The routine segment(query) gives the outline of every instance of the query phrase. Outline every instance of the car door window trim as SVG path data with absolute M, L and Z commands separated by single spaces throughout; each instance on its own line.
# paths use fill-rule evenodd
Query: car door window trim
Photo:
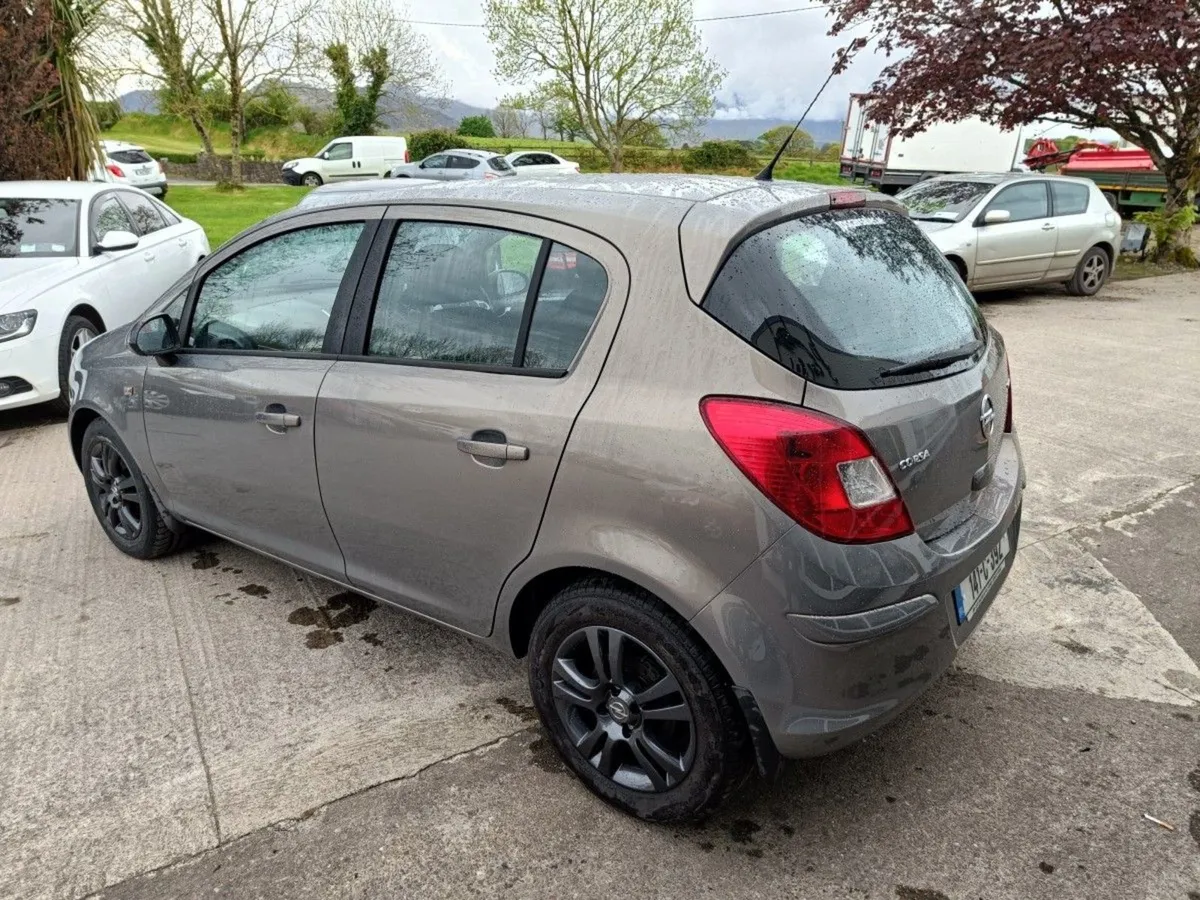
M 553 241 L 543 237 L 527 292 L 513 356 L 513 368 L 523 370 L 530 329 L 534 313 Z

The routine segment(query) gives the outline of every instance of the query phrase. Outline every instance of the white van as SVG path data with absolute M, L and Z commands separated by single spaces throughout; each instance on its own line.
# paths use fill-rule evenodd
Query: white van
M 352 136 L 335 139 L 313 157 L 287 161 L 282 168 L 282 178 L 287 184 L 315 187 L 327 183 L 385 177 L 393 167 L 410 161 L 405 138 L 397 136 Z

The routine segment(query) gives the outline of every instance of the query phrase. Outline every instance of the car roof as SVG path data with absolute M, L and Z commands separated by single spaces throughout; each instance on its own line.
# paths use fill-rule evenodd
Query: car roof
M 321 209 L 361 205 L 402 204 L 475 207 L 554 220 L 592 232 L 625 249 L 640 246 L 637 234 L 659 237 L 665 230 L 678 235 L 689 291 L 695 299 L 711 279 L 729 247 L 752 232 L 782 218 L 830 208 L 830 194 L 851 192 L 863 195 L 868 205 L 904 212 L 904 207 L 886 195 L 866 192 L 839 185 L 819 185 L 788 181 L 763 182 L 744 177 L 707 175 L 605 174 L 570 178 L 536 177 L 492 181 L 431 182 L 401 187 L 386 179 L 360 192 L 330 193 L 300 209 L 300 213 L 312 213 Z M 297 213 L 286 211 L 273 219 L 277 221 Z
M 0 196 L 12 198 L 31 198 L 88 200 L 103 192 L 117 189 L 124 186 L 103 182 L 75 181 L 14 181 L 0 183 Z
M 118 150 L 140 150 L 144 149 L 140 145 L 126 141 L 112 140 L 101 140 L 100 145 L 105 151 Z
M 999 184 L 1023 180 L 1040 179 L 1058 180 L 1076 182 L 1088 182 L 1089 180 L 1060 175 L 1052 173 L 1015 171 L 1001 173 L 991 172 L 954 173 L 936 176 L 926 181 L 967 181 L 992 184 Z
M 467 148 L 454 148 L 442 152 L 444 152 L 483 160 L 500 155 L 490 151 L 484 151 Z

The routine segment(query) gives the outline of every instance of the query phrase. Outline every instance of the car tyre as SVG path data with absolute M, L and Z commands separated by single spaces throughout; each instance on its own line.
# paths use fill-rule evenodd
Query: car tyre
M 1073 277 L 1067 284 L 1067 289 L 1070 294 L 1076 296 L 1091 296 L 1096 294 L 1107 280 L 1110 273 L 1110 262 L 1107 253 L 1099 247 L 1092 247 L 1083 256 L 1077 266 Z
M 319 174 L 314 172 L 308 172 L 302 178 L 302 184 L 305 186 L 314 188 L 319 187 L 323 184 L 323 180 Z
M 100 524 L 111 541 L 122 552 L 139 559 L 151 559 L 167 555 L 183 546 L 188 536 L 187 530 L 178 526 L 172 529 L 127 448 L 110 425 L 102 419 L 95 419 L 84 432 L 81 451 L 81 463 L 89 500 Z
M 560 755 L 591 791 L 611 804 L 646 821 L 667 822 L 698 819 L 721 804 L 744 781 L 751 768 L 751 748 L 745 721 L 720 663 L 678 617 L 649 595 L 598 578 L 565 588 L 547 605 L 534 626 L 528 657 L 531 692 L 536 709 Z
M 66 321 L 61 335 L 58 351 L 58 372 L 60 393 L 57 399 L 50 404 L 56 413 L 65 415 L 70 410 L 69 377 L 69 370 L 74 353 L 85 344 L 100 334 L 101 330 L 94 322 L 84 316 L 72 315 Z

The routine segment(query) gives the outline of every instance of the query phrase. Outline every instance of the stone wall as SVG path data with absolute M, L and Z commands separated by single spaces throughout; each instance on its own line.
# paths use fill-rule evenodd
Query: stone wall
M 186 179 L 202 181 L 224 181 L 229 179 L 231 164 L 227 157 L 200 154 L 196 163 L 181 163 L 169 161 L 164 163 L 168 179 Z M 282 183 L 281 172 L 281 161 L 256 161 L 243 159 L 241 164 L 243 181 L 247 183 Z

